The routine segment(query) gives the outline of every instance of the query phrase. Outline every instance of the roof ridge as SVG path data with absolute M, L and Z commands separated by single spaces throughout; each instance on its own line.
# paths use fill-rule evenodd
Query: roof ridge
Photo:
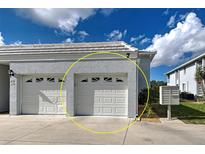
M 105 41 L 99 42 L 95 41 L 97 42 L 84 42 L 68 43 L 53 43 L 37 44 L 28 44 L 12 45 L 4 45 L 0 46 L 0 48 L 7 47 L 24 47 L 25 45 L 25 47 L 29 46 L 27 47 L 32 46 L 61 46 L 72 45 L 76 46 L 75 45 L 92 44 L 122 44 L 126 42 L 122 41 Z

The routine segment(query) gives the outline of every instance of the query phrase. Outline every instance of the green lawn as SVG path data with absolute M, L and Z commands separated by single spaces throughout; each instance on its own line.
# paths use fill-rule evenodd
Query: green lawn
M 172 117 L 176 117 L 183 121 L 184 122 L 190 124 L 188 123 L 197 124 L 205 124 L 205 104 L 199 104 L 191 102 L 184 102 L 179 105 L 172 106 Z M 167 106 L 163 106 L 158 104 L 153 104 L 152 107 L 153 112 L 154 112 L 160 117 L 166 117 L 167 115 Z

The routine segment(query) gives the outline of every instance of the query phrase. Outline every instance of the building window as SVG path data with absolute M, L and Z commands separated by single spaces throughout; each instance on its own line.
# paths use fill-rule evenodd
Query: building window
M 104 81 L 108 82 L 112 82 L 112 77 L 104 77 Z
M 179 78 L 179 72 L 177 70 L 176 75 L 176 80 L 180 79 Z
M 100 77 L 93 77 L 91 80 L 91 82 L 96 82 L 100 80 Z
M 198 67 L 202 67 L 202 60 L 200 61 L 198 61 Z
M 116 78 L 116 82 L 124 82 L 122 79 L 118 78 Z
M 167 75 L 167 83 L 170 83 L 170 75 Z
M 186 90 L 186 84 L 184 83 L 182 83 L 182 91 L 185 92 Z
M 88 78 L 81 80 L 81 82 L 88 82 Z
M 178 70 L 175 74 L 175 84 L 178 84 L 179 82 L 180 75 Z
M 32 82 L 32 78 L 27 80 L 26 79 L 26 83 L 31 83 Z
M 46 79 L 48 80 L 46 81 L 51 82 L 55 82 L 55 79 L 52 77 Z
M 189 92 L 189 81 L 187 81 L 186 84 L 186 91 Z
M 43 78 L 36 78 L 36 82 L 38 83 L 43 81 Z
M 183 72 L 184 70 L 184 74 L 186 74 L 186 68 L 184 68 Z
M 59 83 L 64 82 L 66 82 L 62 79 L 64 78 L 58 78 L 58 82 L 61 82 Z

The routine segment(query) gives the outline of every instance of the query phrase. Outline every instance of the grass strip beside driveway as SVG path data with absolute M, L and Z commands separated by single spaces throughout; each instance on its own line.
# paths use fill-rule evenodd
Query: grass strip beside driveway
M 176 117 L 183 121 L 184 123 L 191 124 L 205 124 L 205 104 L 200 104 L 193 102 L 184 102 L 179 105 L 176 105 L 172 106 L 172 117 Z M 152 107 L 153 112 L 157 114 L 160 117 L 166 117 L 167 115 L 167 106 L 165 106 L 157 104 L 153 104 Z

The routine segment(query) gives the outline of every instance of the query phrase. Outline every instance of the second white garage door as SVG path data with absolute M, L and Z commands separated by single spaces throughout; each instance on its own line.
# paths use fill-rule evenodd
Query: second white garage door
M 127 75 L 125 74 L 100 74 L 96 75 L 77 75 L 76 78 L 76 82 L 75 87 L 76 85 L 76 90 L 75 111 L 77 115 L 88 115 L 109 116 L 127 116 L 128 112 L 128 96 Z
M 63 83 L 61 76 L 54 76 L 50 75 L 48 76 L 25 76 L 23 77 L 22 96 L 21 113 L 24 114 L 65 114 L 63 107 L 61 104 L 62 99 L 66 100 L 66 91 L 63 91 L 63 95 L 61 99 L 60 94 L 60 85 L 62 81 Z

